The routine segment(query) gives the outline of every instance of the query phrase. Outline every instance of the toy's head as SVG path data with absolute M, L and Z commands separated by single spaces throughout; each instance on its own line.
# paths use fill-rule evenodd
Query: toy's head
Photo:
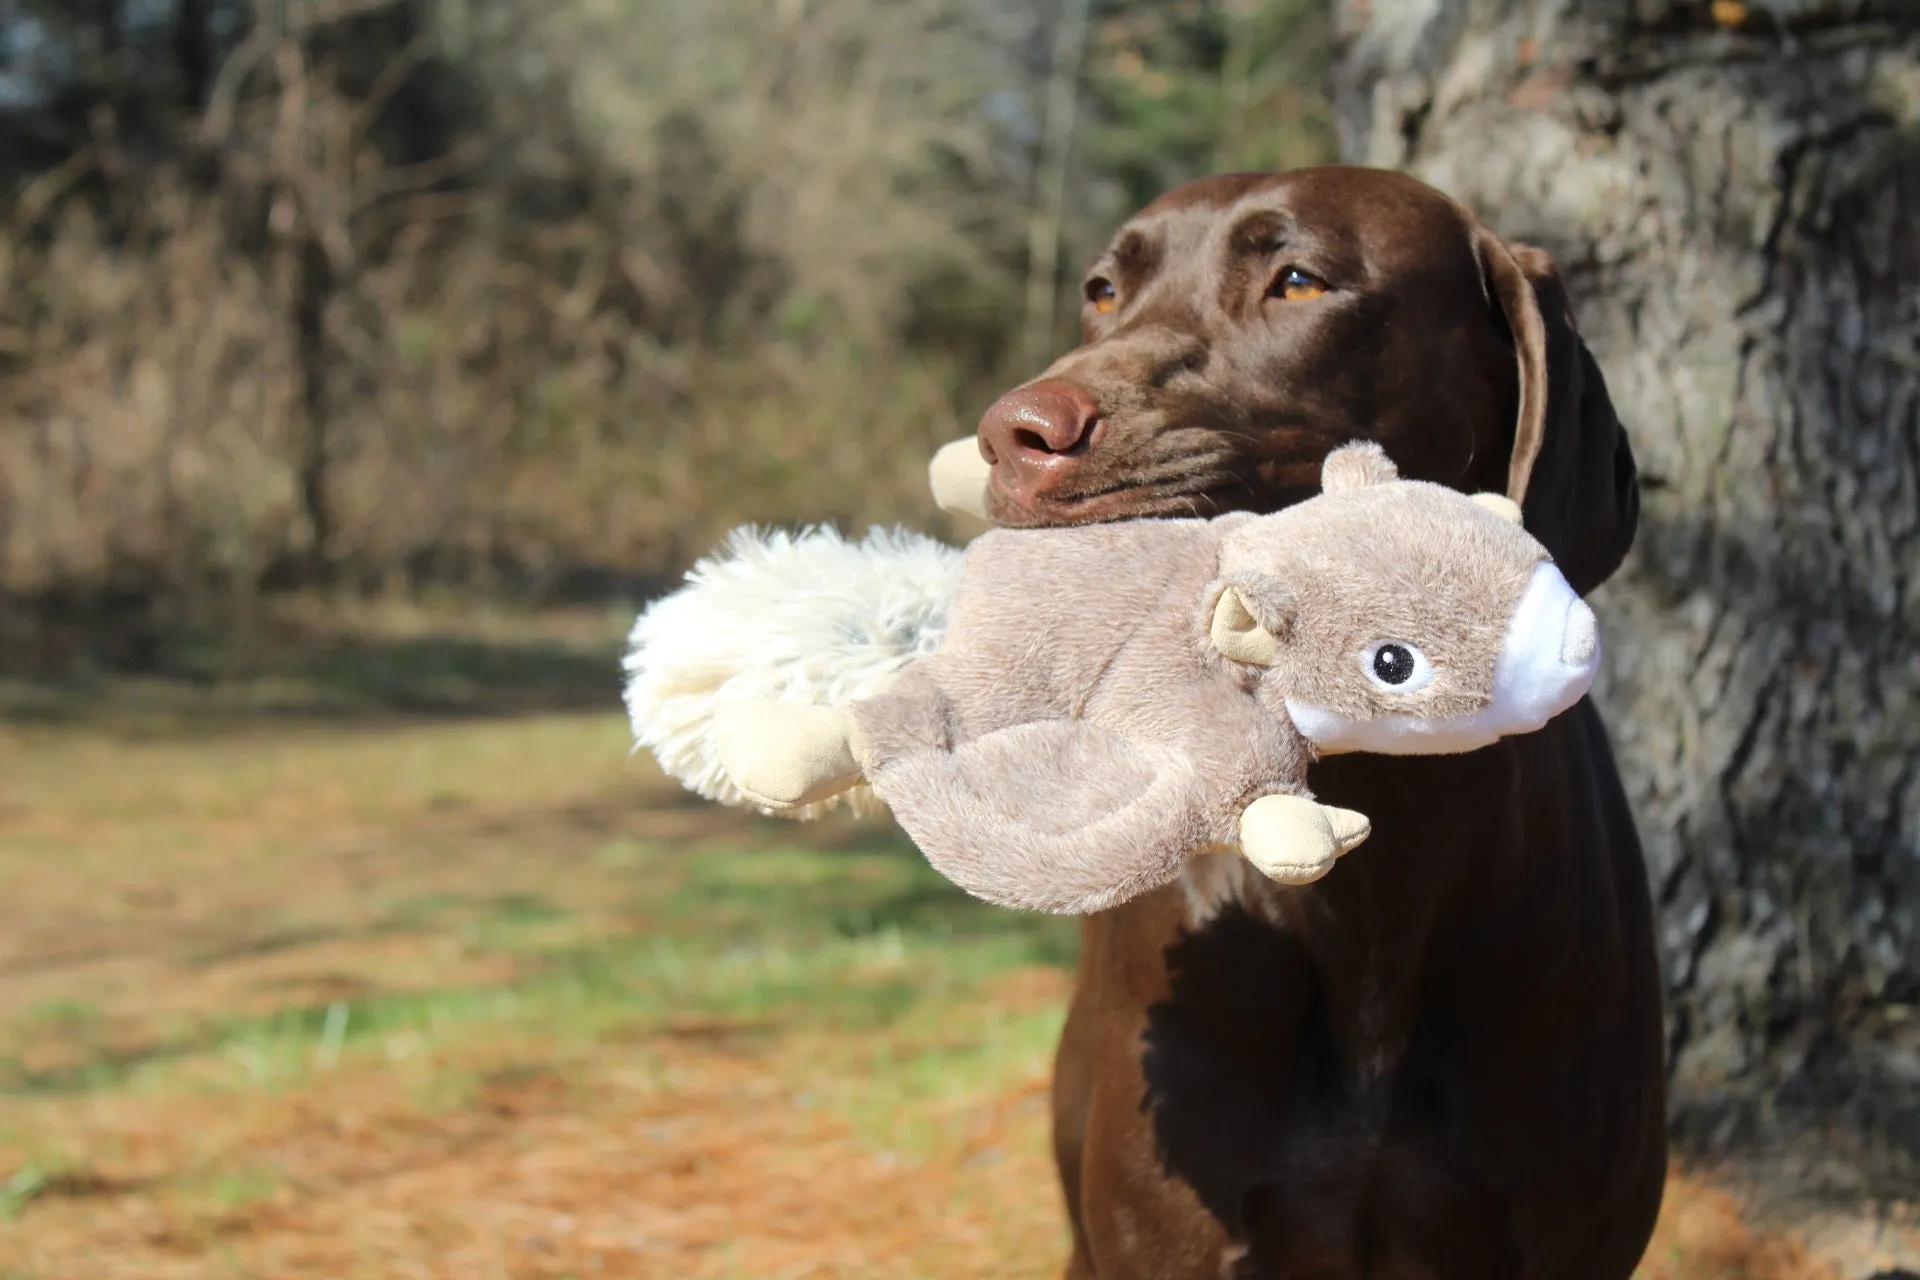
M 1436 754 L 1474 750 L 1506 736 L 1538 730 L 1585 695 L 1598 668 L 1599 646 L 1594 615 L 1569 586 L 1540 543 L 1521 528 L 1517 506 L 1497 495 L 1467 496 L 1434 484 L 1402 480 L 1377 444 L 1357 444 L 1338 449 L 1325 460 L 1321 495 L 1274 515 L 1239 520 L 1224 537 L 1220 576 L 1208 589 L 1201 620 L 1213 648 L 1254 675 L 1259 696 L 1276 704 L 1321 753 Z

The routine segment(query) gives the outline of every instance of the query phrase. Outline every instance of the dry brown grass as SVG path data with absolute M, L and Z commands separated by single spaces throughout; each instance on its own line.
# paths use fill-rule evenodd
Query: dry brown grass
M 1045 1139 L 1045 1079 L 1067 977 L 1017 919 L 945 895 L 914 860 L 850 827 L 797 834 L 684 801 L 624 753 L 621 725 L 598 716 L 221 731 L 127 742 L 123 731 L 77 727 L 0 730 L 0 1061 L 12 1078 L 0 1108 L 0 1273 L 10 1280 L 449 1277 L 1037 1277 L 1055 1274 L 1065 1244 Z M 1803 1251 L 1742 1221 L 1736 1201 L 1705 1183 L 1676 1175 L 1643 1280 L 1831 1280 Z M 350 1019 L 328 1031 L 329 1004 Z
M 1735 1196 L 1713 1184 L 1677 1173 L 1670 1178 L 1659 1227 L 1638 1272 L 1638 1280 L 1821 1280 L 1841 1280 L 1835 1268 L 1810 1256 L 1801 1245 L 1782 1235 L 1769 1233 L 1745 1217 Z
M 1049 1275 L 1060 1253 L 1060 1222 L 1049 1197 L 1040 1111 L 1046 1079 L 1035 1069 L 1011 1088 L 948 1104 L 941 1141 L 911 1157 L 876 1149 L 842 1120 L 803 1101 L 821 1050 L 804 1039 L 734 1038 L 725 1022 L 664 1028 L 581 1061 L 542 1043 L 480 1045 L 408 1072 L 382 1062 L 341 1072 L 323 1084 L 241 1104 L 220 1096 L 97 1105 L 73 1122 L 89 1144 L 118 1151 L 27 1211 L 20 1262 L 31 1275 L 164 1278 L 236 1275 L 356 1277 L 513 1275 L 656 1277 L 929 1275 L 978 1278 Z M 423 1107 L 407 1084 L 460 1071 L 474 1083 L 455 1108 Z

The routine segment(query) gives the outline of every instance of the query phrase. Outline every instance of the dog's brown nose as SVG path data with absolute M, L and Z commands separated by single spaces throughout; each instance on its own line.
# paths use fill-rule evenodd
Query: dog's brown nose
M 1056 485 L 1098 439 L 1101 423 L 1098 407 L 1085 389 L 1066 379 L 1048 378 L 1020 387 L 1000 397 L 985 411 L 978 432 L 984 457 L 995 467 L 997 482 L 1015 498 L 1031 498 Z

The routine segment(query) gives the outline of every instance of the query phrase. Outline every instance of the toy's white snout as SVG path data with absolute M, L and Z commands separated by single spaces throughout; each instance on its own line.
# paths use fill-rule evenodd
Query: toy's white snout
M 1600 650 L 1596 618 L 1554 565 L 1544 562 L 1536 568 L 1509 623 L 1507 635 L 1495 667 L 1491 704 L 1488 708 L 1501 734 L 1531 732 L 1574 705 L 1589 689 L 1599 668 Z
M 1301 732 L 1324 754 L 1359 751 L 1387 754 L 1446 754 L 1478 750 L 1504 737 L 1537 731 L 1586 695 L 1597 673 L 1601 655 L 1595 616 L 1553 564 L 1544 562 L 1535 569 L 1511 617 L 1494 669 L 1489 704 L 1469 715 L 1447 718 L 1387 714 L 1358 720 L 1288 698 L 1288 712 Z
M 1591 663 L 1597 654 L 1598 646 L 1597 624 L 1591 609 L 1583 601 L 1575 600 L 1568 610 L 1561 651 L 1562 663 L 1572 667 L 1582 667 Z

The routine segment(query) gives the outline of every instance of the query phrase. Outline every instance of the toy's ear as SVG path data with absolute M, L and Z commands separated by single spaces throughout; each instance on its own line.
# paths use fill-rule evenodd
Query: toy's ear
M 1210 643 L 1226 658 L 1256 666 L 1272 666 L 1278 661 L 1282 644 L 1293 627 L 1291 603 L 1273 591 L 1262 592 L 1258 601 L 1260 616 L 1255 615 L 1255 602 L 1249 597 L 1247 584 L 1229 583 L 1220 590 L 1212 609 L 1208 634 Z
M 1487 492 L 1471 495 L 1471 501 L 1510 523 L 1518 525 L 1523 523 L 1522 511 L 1518 503 L 1505 495 Z
M 1368 441 L 1344 445 L 1328 454 L 1323 464 L 1322 485 L 1324 491 L 1350 490 L 1391 482 L 1399 478 L 1399 472 L 1379 444 Z

